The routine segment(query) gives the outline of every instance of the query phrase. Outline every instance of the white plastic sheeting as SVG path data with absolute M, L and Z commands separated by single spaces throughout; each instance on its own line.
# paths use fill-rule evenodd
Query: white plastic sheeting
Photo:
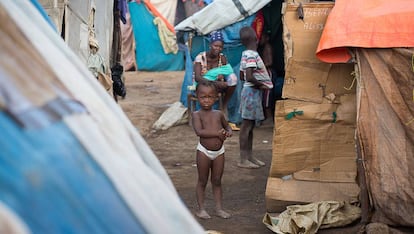
M 89 46 L 88 42 L 89 34 L 89 30 L 93 26 L 89 24 L 89 15 L 92 8 L 95 7 L 95 20 L 93 23 L 96 38 L 99 42 L 100 47 L 99 52 L 103 57 L 109 68 L 110 54 L 112 45 L 113 23 L 113 7 L 114 1 L 100 0 L 38 0 L 56 25 L 59 33 L 65 32 L 63 36 L 65 41 L 69 46 L 81 59 L 85 64 L 89 55 Z
M 264 7 L 268 3 L 272 0 L 258 0 L 254 1 L 250 0 L 215 0 L 215 1 L 186 19 L 179 24 L 175 26 L 175 31 L 196 31 L 204 35 L 212 31 L 217 30 L 234 23 L 239 21 L 255 13 L 260 9 Z
M 22 76 L 19 81 L 29 85 L 39 79 L 51 80 L 49 84 L 55 84 L 53 92 L 60 93 L 63 89 L 75 100 L 80 103 L 89 111 L 66 117 L 62 120 L 77 138 L 82 146 L 105 173 L 119 195 L 130 209 L 132 214 L 144 227 L 148 233 L 203 233 L 203 229 L 184 205 L 167 173 L 148 145 L 130 121 L 122 110 L 106 92 L 88 70 L 86 66 L 73 51 L 69 49 L 65 43 L 44 19 L 29 1 L 21 0 L 11 1 L 7 0 L 0 0 L 0 8 L 5 9 L 16 25 L 22 36 L 19 40 L 25 40 L 37 53 L 28 53 L 27 60 L 41 59 L 41 64 L 46 64 L 49 72 L 47 77 L 39 77 L 36 72 L 37 67 L 30 67 L 33 76 Z M 44 90 L 35 89 L 26 94 L 35 96 Z M 16 70 L 28 68 L 19 67 L 16 65 Z

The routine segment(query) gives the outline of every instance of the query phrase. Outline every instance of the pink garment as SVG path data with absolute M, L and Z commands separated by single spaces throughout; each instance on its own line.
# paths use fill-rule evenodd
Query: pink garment
M 135 56 L 135 44 L 134 37 L 132 29 L 132 25 L 130 19 L 130 14 L 128 11 L 126 14 L 126 24 L 121 23 L 122 47 L 122 63 L 124 67 L 125 68 L 123 69 L 127 71 L 132 69 L 137 70 Z

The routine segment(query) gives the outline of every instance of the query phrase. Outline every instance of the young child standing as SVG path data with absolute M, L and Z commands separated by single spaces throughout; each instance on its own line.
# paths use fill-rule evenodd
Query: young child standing
M 230 218 L 231 215 L 223 210 L 222 205 L 222 194 L 221 181 L 224 169 L 224 164 L 225 160 L 224 155 L 224 141 L 228 137 L 232 137 L 232 130 L 227 121 L 223 113 L 219 110 L 214 110 L 213 106 L 218 97 L 218 92 L 214 82 L 202 80 L 204 81 L 199 82 L 196 89 L 197 98 L 200 104 L 200 110 L 192 113 L 192 125 L 196 134 L 199 138 L 199 142 L 197 147 L 196 160 L 198 172 L 198 179 L 196 189 L 196 195 L 198 206 L 198 211 L 196 212 L 196 216 L 203 219 L 207 219 L 211 218 L 204 208 L 205 191 L 211 170 L 211 181 L 214 199 L 216 206 L 216 215 L 222 218 Z
M 257 45 L 258 45 L 255 31 L 250 27 L 244 27 L 239 31 L 241 42 L 246 48 L 242 53 L 240 68 L 240 78 L 244 83 L 241 93 L 240 110 L 242 121 L 239 138 L 240 152 L 240 160 L 237 166 L 243 168 L 258 168 L 265 165 L 265 163 L 259 160 L 252 155 L 253 133 L 256 121 L 264 120 L 264 115 L 262 103 L 263 90 L 267 90 L 273 88 L 272 82 L 262 59 L 257 52 Z

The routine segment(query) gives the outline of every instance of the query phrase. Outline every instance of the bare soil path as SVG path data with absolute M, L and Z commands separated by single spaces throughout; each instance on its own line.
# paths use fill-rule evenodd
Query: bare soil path
M 191 127 L 187 124 L 172 127 L 164 131 L 154 131 L 151 126 L 169 106 L 180 99 L 182 82 L 184 75 L 183 71 L 176 72 L 125 72 L 127 92 L 126 98 L 118 102 L 131 121 L 139 130 L 161 162 L 172 180 L 182 200 L 193 214 L 196 210 L 195 193 L 195 187 L 197 176 L 195 164 L 195 148 L 198 140 Z M 261 220 L 266 212 L 265 205 L 265 190 L 272 153 L 273 126 L 255 128 L 253 150 L 259 159 L 266 162 L 266 166 L 259 169 L 241 169 L 236 166 L 239 154 L 238 132 L 234 132 L 234 136 L 225 142 L 226 152 L 226 162 L 223 180 L 223 205 L 233 216 L 229 219 L 224 219 L 214 216 L 209 220 L 198 220 L 205 230 L 214 230 L 226 234 L 269 234 L 273 232 L 266 228 Z M 206 208 L 212 215 L 214 212 L 214 204 L 211 191 L 211 187 L 209 184 L 206 195 Z

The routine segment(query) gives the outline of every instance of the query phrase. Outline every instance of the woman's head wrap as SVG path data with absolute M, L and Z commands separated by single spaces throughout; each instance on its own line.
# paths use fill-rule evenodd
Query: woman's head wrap
M 210 33 L 210 43 L 212 43 L 216 41 L 220 41 L 224 42 L 223 36 L 221 32 L 222 31 L 214 31 Z

